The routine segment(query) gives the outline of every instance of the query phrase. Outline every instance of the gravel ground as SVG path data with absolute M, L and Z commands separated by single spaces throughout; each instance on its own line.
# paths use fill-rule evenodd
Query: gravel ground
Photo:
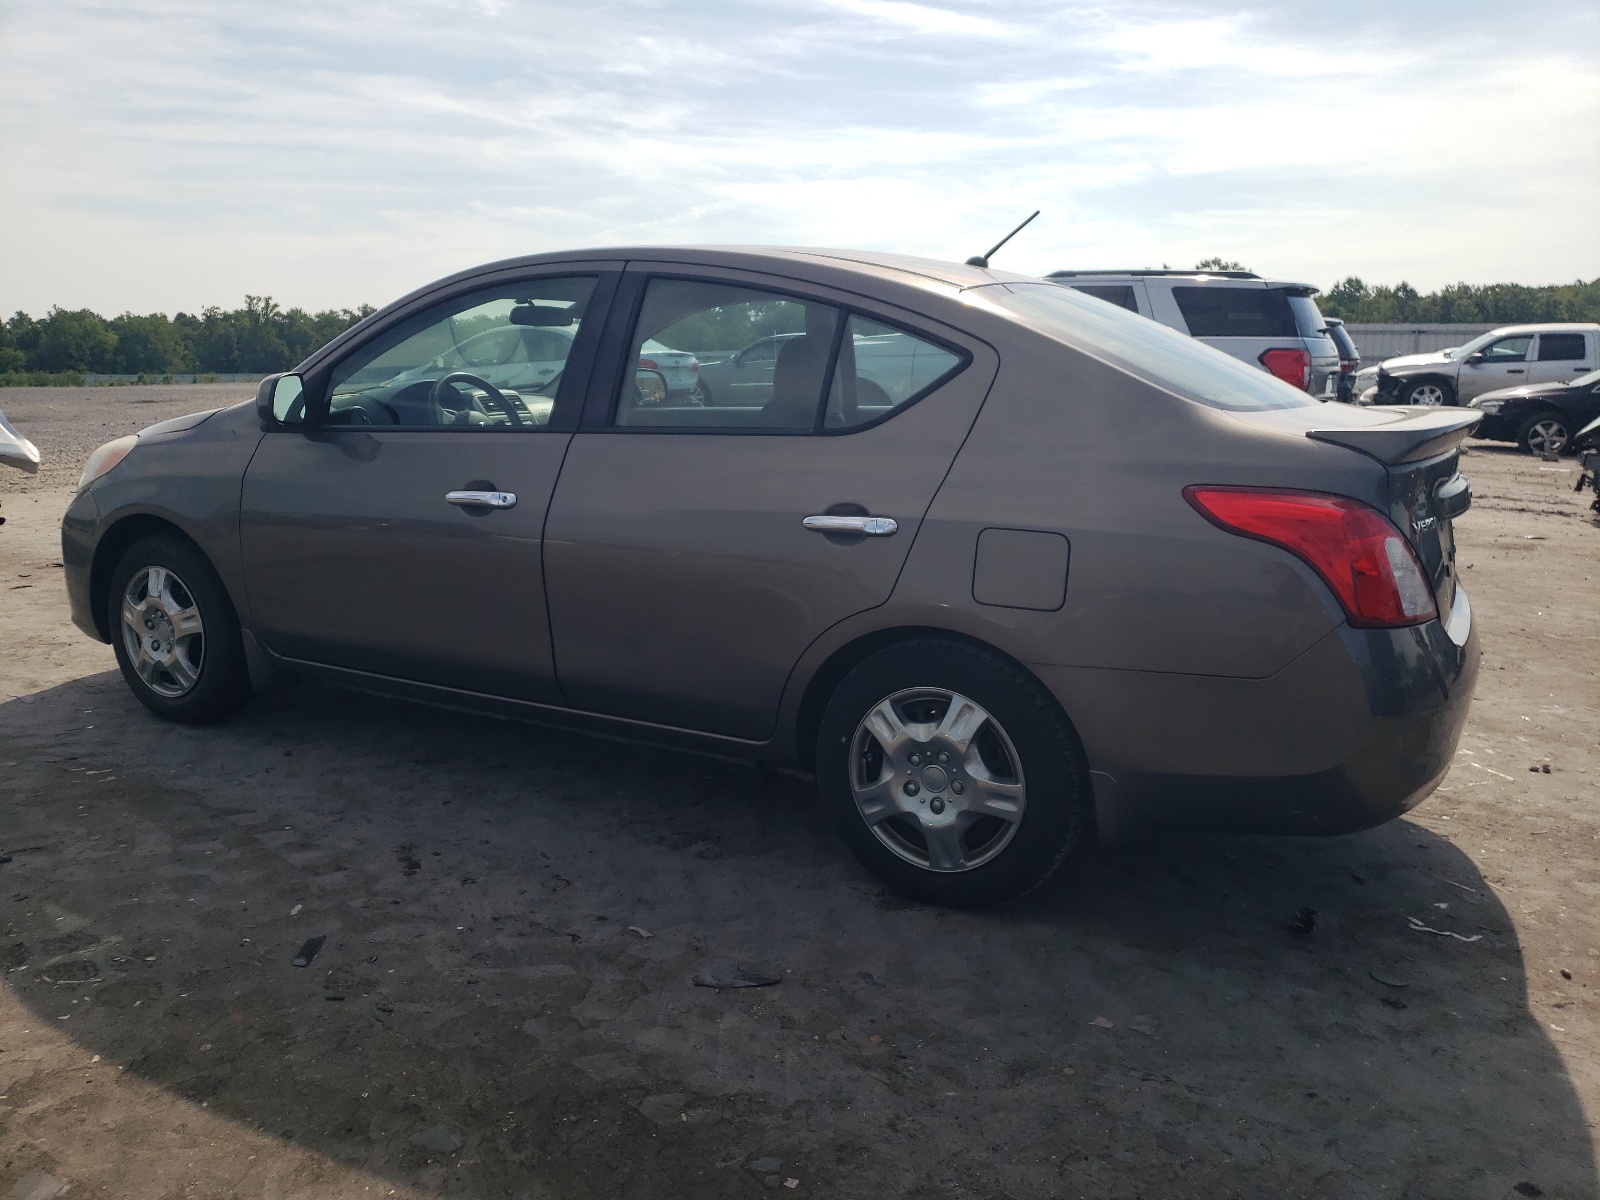
M 55 531 L 76 460 L 6 494 L 0 561 L 0 825 L 0 1195 L 96 1197 L 880 1197 L 1595 1197 L 1596 988 L 1600 986 L 1600 606 L 1600 530 L 1571 495 L 1574 469 L 1478 445 L 1464 463 L 1479 497 L 1457 534 L 1487 658 L 1456 770 L 1411 818 L 1337 839 L 1187 838 L 1103 853 L 1021 905 L 983 915 L 906 905 L 853 866 L 804 784 L 735 765 L 298 685 L 272 693 L 222 728 L 163 725 L 131 699 L 104 648 L 67 625 Z M 176 388 L 0 393 L 0 406 L 49 456 L 73 454 L 151 420 L 245 395 L 248 389 Z M 721 992 L 693 985 L 693 975 L 727 960 L 770 974 L 776 986 Z M 313 937 L 327 938 L 307 968 L 291 964 Z M 1290 930 L 1299 909 L 1317 910 L 1309 936 Z

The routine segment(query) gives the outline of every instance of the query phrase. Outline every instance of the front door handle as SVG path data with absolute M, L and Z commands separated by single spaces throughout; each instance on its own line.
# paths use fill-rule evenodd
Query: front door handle
M 452 505 L 483 507 L 502 509 L 514 507 L 517 501 L 516 495 L 510 492 L 470 490 L 457 490 L 448 492 L 445 497 L 446 501 Z
M 877 537 L 890 536 L 897 532 L 898 524 L 892 517 L 881 517 L 845 515 L 807 515 L 802 523 L 805 528 L 816 532 L 854 534 Z
M 1524 369 L 1518 368 L 1508 369 L 1507 374 L 1518 374 L 1525 373 Z

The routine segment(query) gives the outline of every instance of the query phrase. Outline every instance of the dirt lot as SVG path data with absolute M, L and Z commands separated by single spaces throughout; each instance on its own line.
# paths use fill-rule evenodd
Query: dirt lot
M 40 478 L 0 477 L 0 640 L 0 1154 L 0 1196 L 23 1197 L 748 1197 L 1595 1197 L 1600 983 L 1600 531 L 1570 493 L 1575 471 L 1478 444 L 1465 462 L 1479 499 L 1457 530 L 1486 660 L 1457 768 L 1413 817 L 1361 835 L 1327 840 L 1191 838 L 1102 853 L 1024 905 L 976 916 L 913 907 L 884 892 L 846 857 L 804 784 L 741 767 L 299 685 L 274 692 L 223 728 L 164 726 L 131 699 L 104 648 L 68 625 L 54 528 L 83 455 L 97 441 L 251 389 L 180 387 L 0 393 L 0 405 L 53 463 Z M 719 992 L 691 985 L 693 974 L 724 959 L 782 977 L 773 988 Z M 328 939 L 307 969 L 291 963 L 311 936 Z M 1302 907 L 1318 914 L 1309 937 L 1287 928 Z

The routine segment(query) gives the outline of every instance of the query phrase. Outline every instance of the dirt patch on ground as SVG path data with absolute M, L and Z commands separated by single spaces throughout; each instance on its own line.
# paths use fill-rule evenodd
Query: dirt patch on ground
M 1456 770 L 1411 818 L 1337 840 L 1191 838 L 1102 854 L 1024 905 L 984 915 L 946 913 L 905 904 L 854 868 L 804 784 L 716 762 L 297 685 L 270 695 L 220 729 L 165 726 L 132 701 L 103 648 L 68 627 L 54 533 L 66 491 L 7 496 L 0 554 L 0 934 L 0 1190 L 71 1182 L 71 1196 L 519 1196 L 561 1198 L 794 1195 L 929 1197 L 1593 1197 L 1599 981 L 1600 532 L 1572 496 L 1573 468 L 1479 446 L 1466 461 L 1479 501 L 1458 527 L 1462 571 L 1486 645 L 1485 669 Z M 724 960 L 781 978 L 775 987 L 717 992 L 691 979 Z M 3 392 L 0 404 L 50 454 L 50 438 Z M 105 415 L 106 437 L 171 413 Z M 316 937 L 326 938 L 305 968 L 291 965 Z

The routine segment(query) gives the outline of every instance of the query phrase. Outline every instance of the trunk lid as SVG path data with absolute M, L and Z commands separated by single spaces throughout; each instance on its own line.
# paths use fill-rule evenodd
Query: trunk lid
M 1433 586 L 1441 620 L 1447 622 L 1455 602 L 1456 576 L 1453 520 L 1468 510 L 1471 500 L 1470 483 L 1458 470 L 1461 445 L 1483 416 L 1471 409 L 1419 407 L 1357 407 L 1330 404 L 1235 415 L 1259 427 L 1268 427 L 1360 453 L 1381 463 L 1386 476 L 1386 513 L 1412 546 Z
M 1344 446 L 1372 457 L 1384 465 L 1389 481 L 1389 516 L 1411 543 L 1432 583 L 1441 620 L 1447 621 L 1454 605 L 1457 580 L 1453 520 L 1467 511 L 1471 501 L 1471 483 L 1458 472 L 1461 444 L 1480 421 L 1481 414 L 1471 410 L 1397 407 L 1323 412 L 1305 435 L 1314 440 Z

